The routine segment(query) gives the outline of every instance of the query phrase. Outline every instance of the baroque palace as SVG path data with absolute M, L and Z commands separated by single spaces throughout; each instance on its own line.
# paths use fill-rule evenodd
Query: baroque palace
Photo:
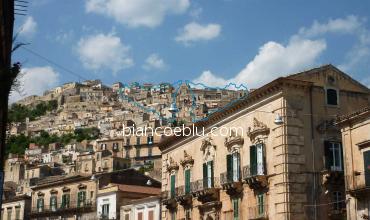
M 159 144 L 162 155 L 162 219 L 201 219 L 205 220 L 230 219 L 345 219 L 347 214 L 346 207 L 345 181 L 342 139 L 340 130 L 335 123 L 338 115 L 344 115 L 369 106 L 370 90 L 330 64 L 318 68 L 277 79 L 253 91 L 249 95 L 226 108 L 211 115 L 204 120 L 195 123 L 196 127 L 205 129 L 205 134 L 210 134 L 212 128 L 219 127 L 220 129 L 212 130 L 214 135 L 196 136 L 173 136 L 164 138 Z M 226 138 L 221 127 L 230 129 Z M 243 132 L 235 132 L 230 128 L 242 128 Z

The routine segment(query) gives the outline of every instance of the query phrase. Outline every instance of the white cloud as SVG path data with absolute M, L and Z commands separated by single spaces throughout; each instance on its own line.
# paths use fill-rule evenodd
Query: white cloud
M 20 26 L 19 34 L 23 36 L 30 37 L 32 37 L 36 32 L 37 28 L 37 24 L 35 20 L 34 20 L 32 16 L 28 16 L 25 20 L 21 27 Z
M 67 31 L 61 30 L 55 38 L 55 41 L 59 43 L 64 44 L 72 40 L 72 39 L 74 35 L 74 31 L 72 30 Z
M 145 61 L 145 64 L 143 66 L 144 69 L 149 71 L 150 70 L 156 69 L 157 70 L 164 70 L 166 67 L 167 66 L 163 59 L 157 54 L 150 54 Z
M 189 14 L 192 18 L 197 19 L 200 17 L 203 12 L 203 9 L 200 7 L 194 7 L 194 8 L 190 10 Z
M 10 103 L 12 103 L 28 96 L 33 95 L 42 95 L 44 91 L 52 88 L 58 85 L 59 81 L 59 73 L 55 71 L 52 67 L 48 66 L 42 67 L 23 68 L 21 71 L 21 76 L 19 80 L 21 88 L 19 89 L 20 93 L 16 91 L 12 92 L 9 97 Z
M 130 67 L 134 65 L 133 59 L 129 56 L 129 52 L 130 48 L 122 43 L 120 38 L 112 34 L 99 34 L 95 35 L 92 35 L 85 38 L 81 38 L 77 46 L 77 52 L 82 63 L 85 68 L 96 71 L 100 69 L 109 69 L 115 74 L 119 71 Z
M 95 13 L 105 15 L 105 16 L 114 18 L 118 22 L 122 24 L 126 25 L 130 27 L 135 27 L 144 26 L 153 28 L 161 24 L 167 14 L 181 14 L 185 12 L 189 8 L 190 2 L 189 0 L 87 0 L 85 6 L 87 13 Z
M 362 21 L 361 23 L 360 19 L 356 16 L 351 15 L 344 18 L 333 19 L 329 19 L 327 23 L 321 23 L 317 21 L 315 21 L 311 27 L 307 28 L 304 27 L 299 30 L 299 35 L 306 37 L 314 37 L 328 33 L 352 33 L 358 30 L 362 25 Z
M 332 33 L 333 34 L 342 34 L 351 35 L 356 38 L 356 42 L 350 51 L 346 55 L 345 62 L 337 66 L 341 69 L 345 71 L 350 71 L 356 68 L 369 62 L 370 54 L 370 31 L 366 27 L 365 20 L 353 15 L 350 15 L 344 18 L 330 19 L 326 22 L 322 23 L 315 21 L 311 27 L 307 28 L 300 28 L 298 35 L 302 37 L 309 38 L 314 38 L 321 37 L 326 34 Z
M 259 50 L 258 54 L 234 77 L 230 79 L 224 79 L 213 74 L 209 71 L 204 71 L 199 77 L 194 80 L 196 82 L 202 82 L 207 85 L 214 86 L 224 86 L 229 83 L 243 84 L 247 86 L 249 89 L 258 87 L 284 74 L 295 72 L 314 65 L 317 59 L 326 48 L 326 43 L 322 40 L 311 40 L 296 38 L 292 38 L 286 46 L 272 41 L 265 43 Z
M 177 42 L 181 42 L 186 44 L 197 41 L 205 41 L 213 39 L 219 36 L 221 32 L 221 25 L 217 24 L 212 24 L 202 25 L 195 22 L 192 22 L 188 24 L 181 30 L 179 34 L 175 39 Z
M 341 34 L 352 35 L 357 41 L 351 50 L 347 53 L 345 62 L 338 67 L 346 72 L 356 68 L 361 64 L 367 66 L 370 56 L 370 32 L 365 25 L 365 20 L 355 16 L 351 15 L 344 18 L 332 19 L 322 23 L 315 21 L 312 26 L 300 28 L 297 34 L 293 35 L 286 45 L 272 41 L 268 42 L 261 46 L 257 55 L 238 73 L 233 77 L 229 79 L 225 79 L 214 74 L 208 70 L 203 72 L 195 81 L 215 86 L 223 86 L 231 82 L 239 84 L 244 84 L 250 88 L 256 88 L 278 77 L 291 73 L 307 69 L 318 64 L 318 59 L 322 53 L 326 50 L 327 46 L 325 39 L 327 34 Z M 369 79 L 363 80 L 369 85 Z

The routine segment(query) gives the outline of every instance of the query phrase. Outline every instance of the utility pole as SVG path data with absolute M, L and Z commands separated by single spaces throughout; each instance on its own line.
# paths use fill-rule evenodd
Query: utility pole
M 4 180 L 5 149 L 6 134 L 7 124 L 8 106 L 9 96 L 14 81 L 18 74 L 20 70 L 18 64 L 12 67 L 11 64 L 11 58 L 13 37 L 14 15 L 14 0 L 0 0 L 0 207 L 2 207 L 3 190 Z

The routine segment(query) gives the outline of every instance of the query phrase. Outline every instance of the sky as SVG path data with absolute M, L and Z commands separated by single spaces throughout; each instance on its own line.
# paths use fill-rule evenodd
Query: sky
M 23 67 L 20 81 L 23 86 L 20 92 L 13 92 L 10 97 L 11 103 L 29 95 L 40 95 L 46 90 L 67 82 L 89 79 L 101 79 L 107 86 L 118 81 L 125 83 L 137 82 L 144 83 L 174 82 L 178 80 L 189 80 L 203 83 L 210 86 L 223 86 L 229 83 L 242 84 L 249 88 L 256 88 L 276 78 L 322 65 L 331 63 L 370 88 L 370 1 L 322 0 L 193 0 L 34 0 L 29 2 L 27 16 L 16 15 L 15 27 L 16 43 L 27 43 L 13 53 L 13 62 L 21 62 Z

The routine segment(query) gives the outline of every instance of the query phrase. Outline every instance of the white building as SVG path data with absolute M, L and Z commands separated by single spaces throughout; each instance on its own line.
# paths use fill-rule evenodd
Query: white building
M 141 199 L 131 201 L 128 205 L 123 206 L 122 205 L 120 210 L 121 214 L 121 220 L 160 220 L 161 218 L 161 212 L 160 197 L 158 196 L 151 196 L 153 197 L 149 197 Z

